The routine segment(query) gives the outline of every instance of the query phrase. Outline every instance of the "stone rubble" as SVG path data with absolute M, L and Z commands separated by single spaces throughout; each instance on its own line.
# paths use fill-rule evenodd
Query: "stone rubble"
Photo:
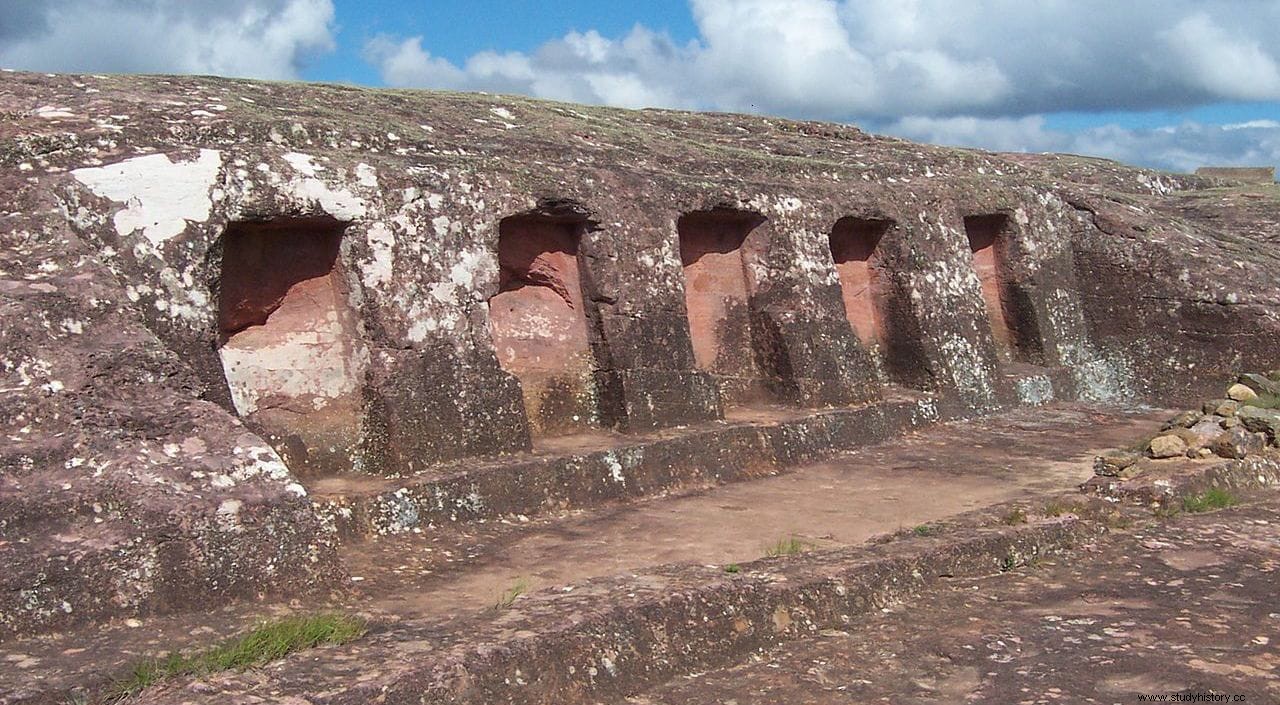
M 1262 452 L 1269 446 L 1280 446 L 1280 407 L 1280 387 L 1280 370 L 1265 375 L 1254 373 L 1241 374 L 1225 393 L 1226 398 L 1215 398 L 1204 401 L 1199 411 L 1188 410 L 1171 417 L 1156 435 L 1142 445 L 1141 450 L 1113 450 L 1096 457 L 1094 465 L 1095 476 L 1129 478 L 1142 473 L 1149 461 L 1182 458 L 1209 458 L 1242 459 Z

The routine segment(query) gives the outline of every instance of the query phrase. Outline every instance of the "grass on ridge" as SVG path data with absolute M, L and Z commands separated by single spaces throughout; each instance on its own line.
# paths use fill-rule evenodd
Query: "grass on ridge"
M 202 675 L 231 670 L 243 670 L 279 659 L 289 654 L 322 645 L 347 643 L 363 635 L 368 627 L 360 618 L 334 613 L 319 614 L 293 616 L 262 623 L 246 634 L 205 650 L 188 655 L 172 653 L 165 657 L 145 660 L 135 665 L 129 673 L 116 682 L 107 699 L 115 701 L 134 695 L 146 688 L 171 678 Z
M 1044 504 L 1043 511 L 1043 516 L 1048 517 L 1059 517 L 1068 514 L 1081 515 L 1087 507 L 1077 502 L 1060 499 L 1051 499 Z
M 766 557 L 774 557 L 796 555 L 813 548 L 813 545 L 794 536 L 789 538 L 780 540 L 766 548 Z
M 1182 510 L 1188 513 L 1201 513 L 1229 507 L 1238 503 L 1237 498 L 1229 491 L 1219 488 L 1211 488 L 1201 493 L 1183 498 Z
M 494 606 L 494 610 L 503 610 L 512 607 L 517 598 L 529 591 L 529 582 L 524 578 L 519 578 L 513 583 L 511 587 L 501 593 L 497 599 Z
M 1002 524 L 1014 526 L 1028 523 L 1028 518 L 1025 510 L 1019 507 L 1015 507 L 1002 516 L 1000 520 Z

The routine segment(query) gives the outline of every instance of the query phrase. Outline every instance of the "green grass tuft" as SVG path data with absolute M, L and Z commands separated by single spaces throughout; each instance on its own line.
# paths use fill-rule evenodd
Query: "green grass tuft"
M 940 528 L 926 524 L 916 526 L 912 530 L 913 533 L 918 536 L 929 536 L 934 535 L 940 532 Z
M 1081 514 L 1085 508 L 1081 505 L 1073 502 L 1058 500 L 1049 500 L 1044 506 L 1043 515 L 1047 517 L 1058 517 L 1067 514 Z
M 146 688 L 176 677 L 205 675 L 230 670 L 244 670 L 282 658 L 288 654 L 322 645 L 347 643 L 363 635 L 368 627 L 362 619 L 335 613 L 321 613 L 310 615 L 292 616 L 260 624 L 247 634 L 206 650 L 188 655 L 172 653 L 162 658 L 147 659 L 134 665 L 130 671 L 117 681 L 108 695 L 108 700 L 115 701 L 135 695 Z
M 1185 497 L 1182 503 L 1182 510 L 1188 513 L 1201 513 L 1229 507 L 1238 503 L 1237 499 L 1233 494 L 1226 490 L 1218 488 L 1212 488 L 1199 494 Z
M 770 557 L 789 556 L 799 554 L 812 548 L 812 545 L 795 537 L 791 537 L 786 539 L 781 539 L 774 544 L 766 548 L 766 556 Z
M 498 598 L 493 609 L 501 610 L 510 608 L 518 597 L 528 592 L 529 588 L 529 584 L 527 580 L 523 578 L 518 578 L 512 586 L 503 592 Z
M 736 564 L 730 564 L 724 567 L 724 572 L 731 574 L 738 574 L 741 570 L 740 565 Z
M 1028 520 L 1026 512 L 1021 508 L 1013 508 L 1001 518 L 1001 523 L 1010 526 L 1026 524 Z

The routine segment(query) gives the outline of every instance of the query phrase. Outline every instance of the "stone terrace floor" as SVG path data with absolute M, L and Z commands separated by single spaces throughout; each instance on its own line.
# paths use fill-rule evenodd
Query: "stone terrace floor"
M 335 607 L 358 612 L 378 624 L 418 618 L 446 618 L 489 608 L 517 584 L 536 590 L 678 562 L 722 565 L 761 558 L 773 544 L 794 538 L 815 548 L 855 545 L 872 537 L 1011 500 L 1054 494 L 1071 489 L 1092 475 L 1092 457 L 1101 450 L 1128 445 L 1149 432 L 1171 412 L 1064 404 L 1015 411 L 983 419 L 937 425 L 886 443 L 770 477 L 526 521 L 516 519 L 447 527 L 428 533 L 348 544 L 342 551 L 353 578 L 348 590 L 324 599 L 271 604 L 245 604 L 212 612 L 122 622 L 80 632 L 0 643 L 0 704 L 32 701 L 29 697 L 102 681 L 144 656 L 206 644 L 236 632 L 264 616 Z
M 630 700 L 633 705 L 724 705 L 887 703 L 902 705 L 985 703 L 993 705 L 1162 702 L 1161 695 L 1169 702 L 1280 703 L 1280 494 L 1267 491 L 1254 503 L 1208 514 L 1184 515 L 1102 541 L 1092 554 L 1073 561 L 1047 561 L 1029 569 L 983 579 L 956 581 L 878 614 L 856 620 L 849 628 L 781 646 L 739 665 L 677 680 Z M 1212 696 L 1201 700 L 1175 699 L 1199 694 Z

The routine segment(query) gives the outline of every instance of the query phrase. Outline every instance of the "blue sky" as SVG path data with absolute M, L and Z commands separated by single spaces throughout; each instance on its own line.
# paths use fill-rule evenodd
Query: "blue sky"
M 596 104 L 737 111 L 853 123 L 867 130 L 932 142 L 1017 151 L 1069 151 L 1180 171 L 1208 164 L 1277 164 L 1280 152 L 1280 0 L 744 0 L 651 0 L 639 3 L 420 0 L 58 0 L 7 0 L 0 4 L 0 67 L 46 71 L 186 73 L 345 82 L 365 85 L 501 92 Z
M 634 3 L 615 3 L 572 0 L 551 3 L 522 0 L 387 0 L 375 3 L 352 0 L 335 0 L 336 24 L 339 28 L 339 50 L 321 58 L 302 72 L 308 80 L 339 81 L 368 85 L 381 84 L 377 68 L 362 59 L 363 46 L 373 37 L 384 34 L 423 35 L 434 53 L 458 64 L 477 52 L 487 50 L 528 52 L 571 31 L 595 30 L 607 36 L 621 36 L 639 22 L 666 32 L 683 42 L 695 38 L 696 32 L 687 0 L 646 0 Z

